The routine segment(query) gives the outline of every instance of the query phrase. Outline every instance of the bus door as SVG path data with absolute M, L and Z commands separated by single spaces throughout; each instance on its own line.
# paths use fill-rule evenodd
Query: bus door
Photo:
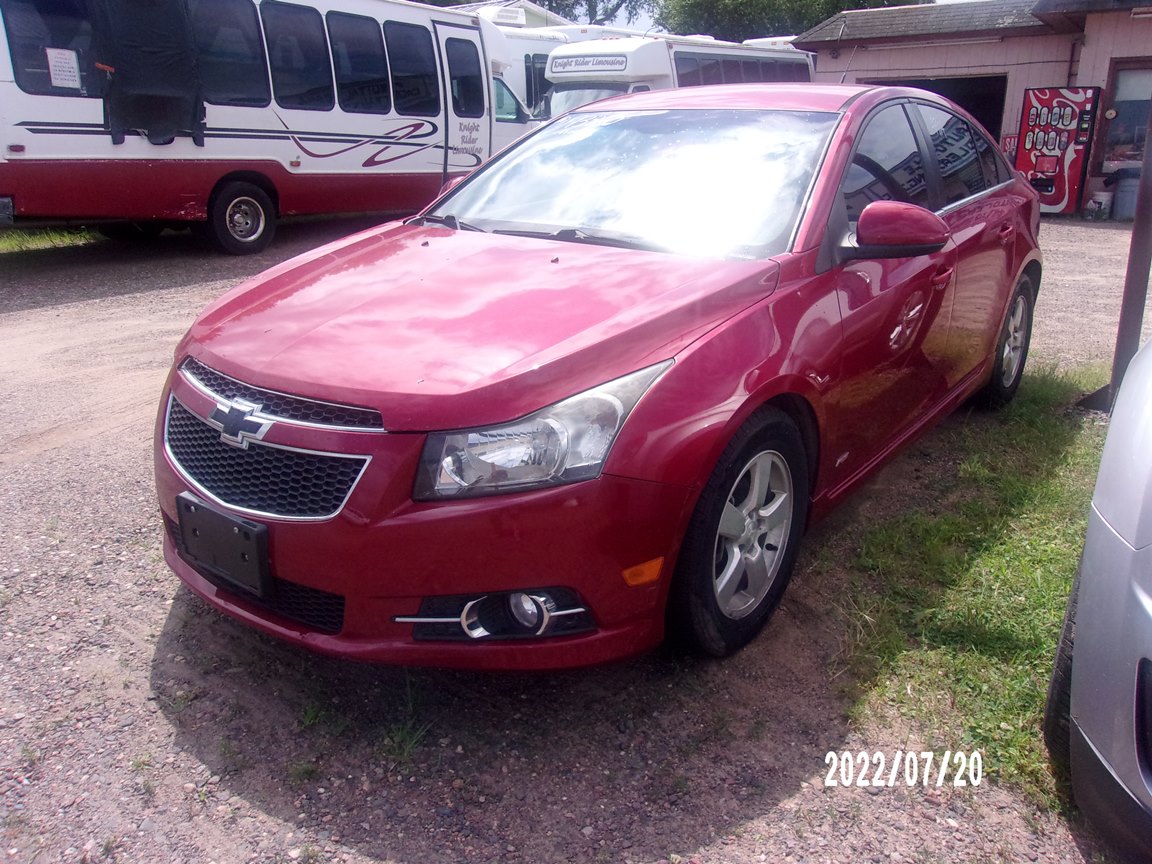
M 488 109 L 489 77 L 479 28 L 440 21 L 433 21 L 442 62 L 444 89 L 444 111 L 446 144 L 444 169 L 447 175 L 457 175 L 472 170 L 490 155 L 492 146 L 491 114 Z

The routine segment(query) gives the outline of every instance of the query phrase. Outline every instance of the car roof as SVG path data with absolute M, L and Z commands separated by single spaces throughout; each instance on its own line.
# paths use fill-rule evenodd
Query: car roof
M 842 112 L 852 103 L 862 101 L 869 106 L 885 98 L 914 97 L 943 101 L 928 92 L 902 87 L 801 83 L 781 84 L 744 84 L 716 85 L 647 91 L 620 96 L 583 106 L 576 111 L 695 109 L 722 108 L 796 110 L 827 112 Z

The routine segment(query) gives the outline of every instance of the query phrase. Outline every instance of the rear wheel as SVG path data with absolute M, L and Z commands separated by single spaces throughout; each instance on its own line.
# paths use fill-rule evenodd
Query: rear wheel
M 214 194 L 209 204 L 208 220 L 203 229 L 209 241 L 221 252 L 236 255 L 256 254 L 264 250 L 272 239 L 275 231 L 275 216 L 271 199 L 262 189 L 251 183 L 235 181 L 225 184 Z
M 700 652 L 721 658 L 733 653 L 757 636 L 779 603 L 790 577 L 806 518 L 809 480 L 808 468 L 800 433 L 790 418 L 778 409 L 767 407 L 758 410 L 730 441 L 701 495 L 688 528 L 674 580 L 669 617 L 674 636 Z
M 986 407 L 995 409 L 1004 406 L 1014 398 L 1022 378 L 1030 342 L 1035 294 L 1030 276 L 1022 276 L 1017 285 L 1007 311 L 996 345 L 991 379 L 977 395 L 978 400 Z

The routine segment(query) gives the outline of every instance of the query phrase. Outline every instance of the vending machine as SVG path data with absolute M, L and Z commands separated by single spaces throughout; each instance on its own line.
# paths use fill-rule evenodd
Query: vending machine
M 1041 194 L 1041 212 L 1053 214 L 1071 214 L 1078 211 L 1088 168 L 1089 153 L 1101 88 L 1081 87 L 1027 89 L 1025 93 L 1016 145 L 1015 165 Z

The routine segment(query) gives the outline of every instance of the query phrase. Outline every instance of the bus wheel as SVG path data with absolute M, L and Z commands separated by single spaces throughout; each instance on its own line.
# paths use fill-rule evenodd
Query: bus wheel
M 235 255 L 255 254 L 264 250 L 273 237 L 275 230 L 275 217 L 271 200 L 267 194 L 257 186 L 244 182 L 231 182 L 222 186 L 213 196 L 209 204 L 208 221 L 205 227 L 208 238 L 219 251 Z

